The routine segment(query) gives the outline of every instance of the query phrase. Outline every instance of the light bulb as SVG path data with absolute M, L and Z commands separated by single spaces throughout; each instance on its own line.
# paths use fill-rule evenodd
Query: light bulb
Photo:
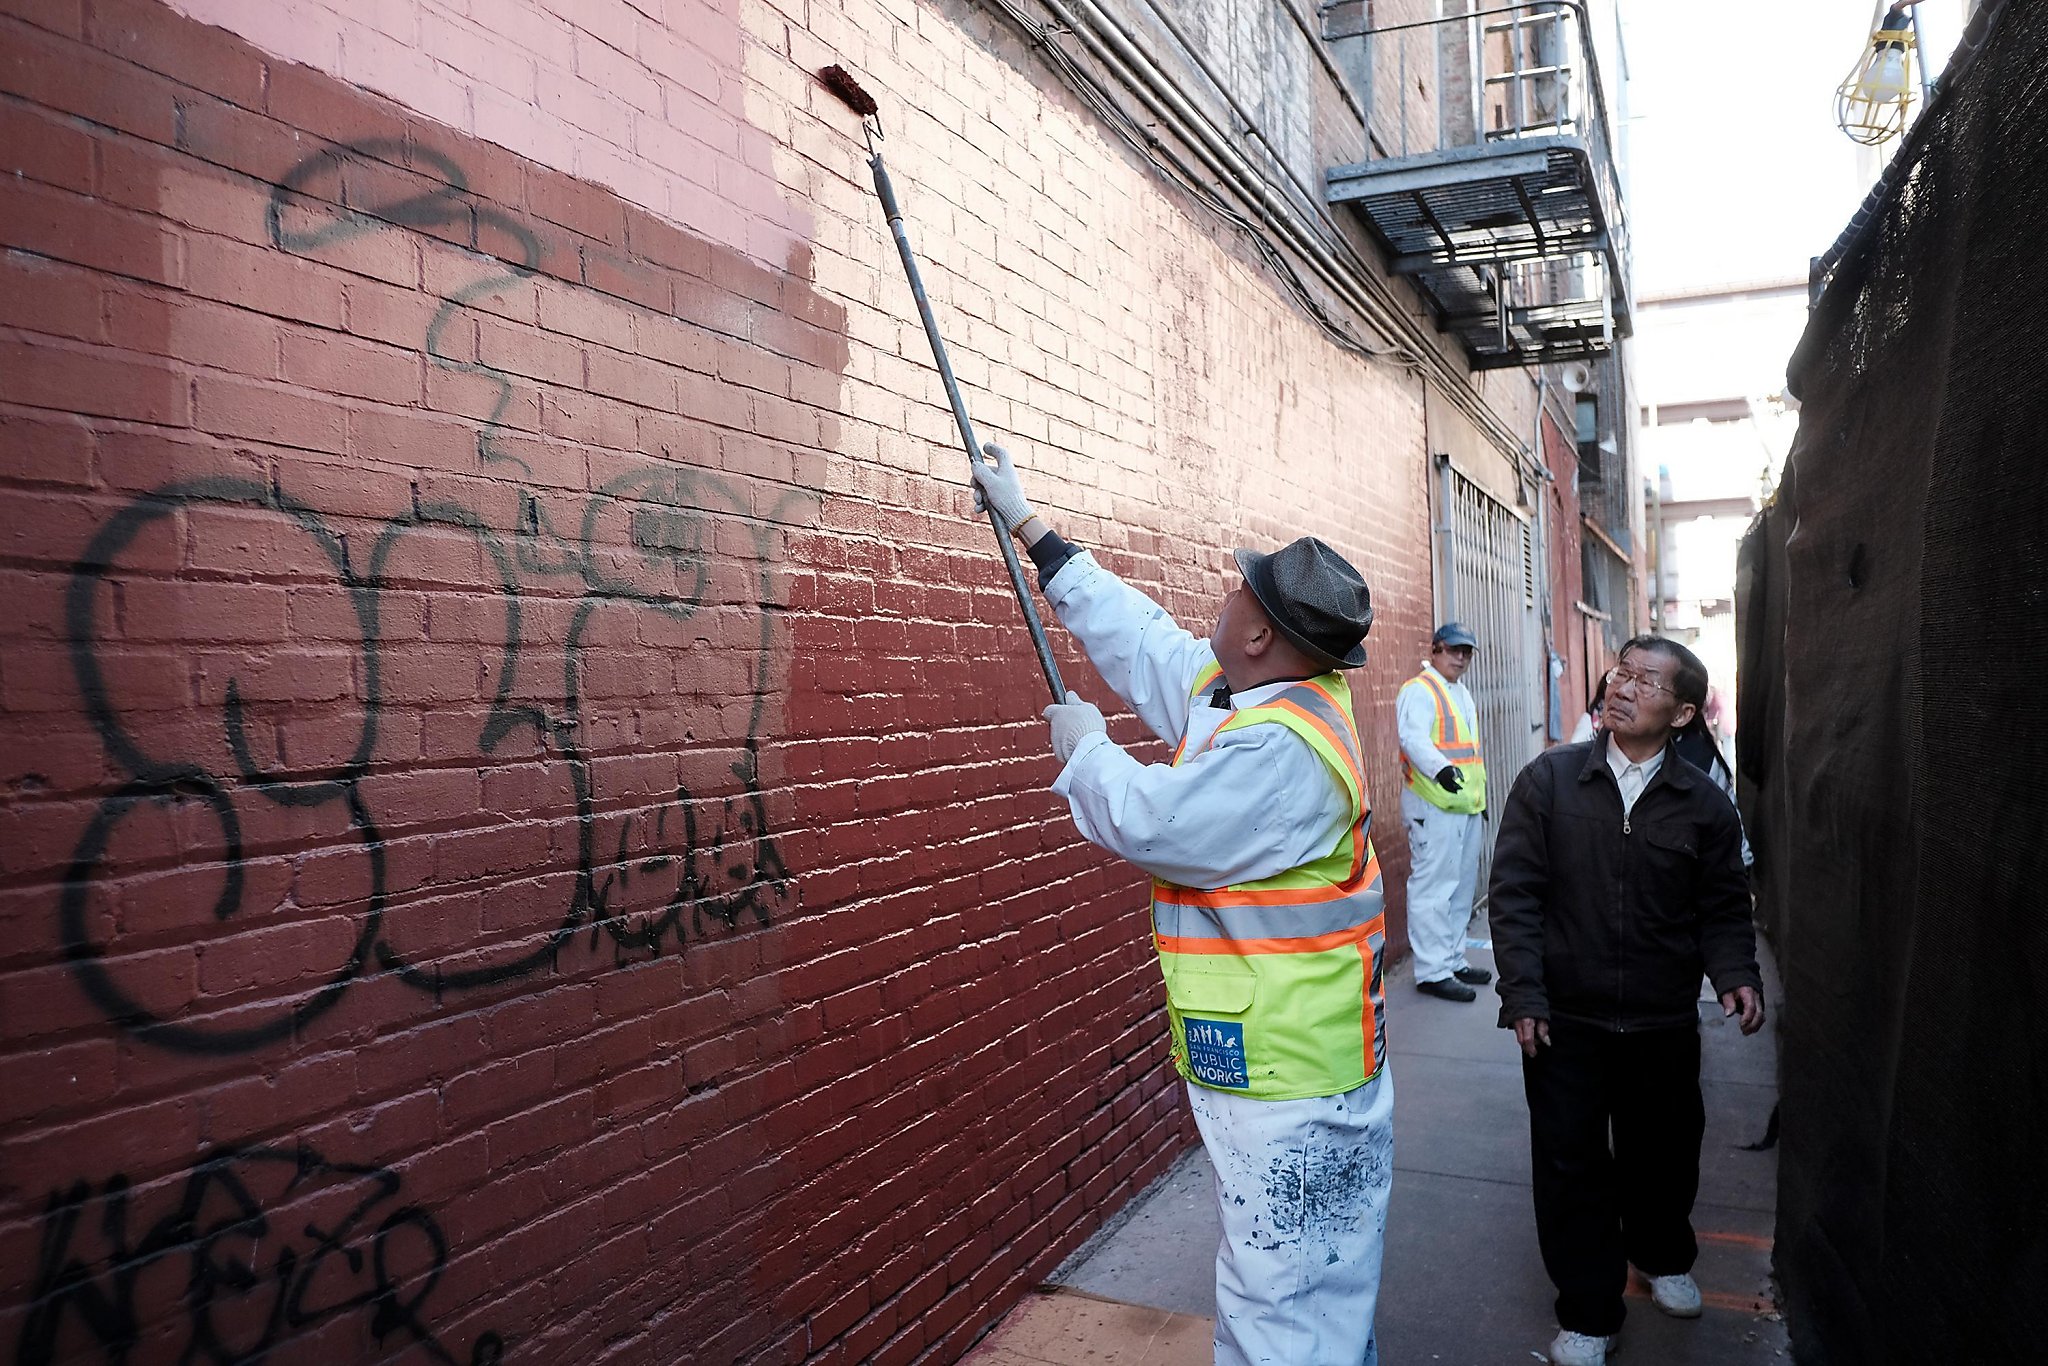
M 1837 125 L 1854 140 L 1867 145 L 1878 145 L 1901 133 L 1913 95 L 1909 64 L 1914 40 L 1910 31 L 1895 13 L 1890 13 L 1836 94 Z
M 1886 102 L 1898 100 L 1905 97 L 1909 90 L 1906 53 L 1903 48 L 1895 44 L 1887 44 L 1878 51 L 1863 84 L 1863 93 L 1873 101 Z

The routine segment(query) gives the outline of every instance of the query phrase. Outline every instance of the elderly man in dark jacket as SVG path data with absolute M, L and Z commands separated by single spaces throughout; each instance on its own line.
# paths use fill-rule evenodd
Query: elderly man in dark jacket
M 1670 740 L 1696 721 L 1708 688 L 1705 668 L 1684 645 L 1649 635 L 1629 641 L 1608 680 L 1604 731 L 1589 742 L 1555 747 L 1527 765 L 1511 788 L 1497 840 L 1489 895 L 1503 1027 L 1513 1029 L 1523 1054 L 1533 1153 L 1533 1186 L 1540 1245 L 1557 1297 L 1558 1335 L 1549 1353 L 1556 1366 L 1603 1366 L 1622 1322 L 1628 1263 L 1645 1273 L 1657 1308 L 1679 1317 L 1698 1316 L 1702 1300 L 1690 1273 L 1698 1249 L 1690 1222 L 1704 1128 L 1697 1001 L 1703 973 L 1746 1035 L 1761 1027 L 1764 1014 L 1737 815 L 1724 792 L 1677 754 Z

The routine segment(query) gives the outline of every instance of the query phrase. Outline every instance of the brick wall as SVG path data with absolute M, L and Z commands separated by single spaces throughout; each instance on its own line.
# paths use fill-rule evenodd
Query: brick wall
M 750 9 L 721 61 L 779 187 L 610 181 L 469 119 L 428 86 L 399 106 L 346 80 L 354 38 L 308 54 L 268 5 L 214 6 L 242 37 L 146 0 L 0 0 L 0 706 L 0 1338 L 20 1361 L 169 1360 L 278 1346 L 277 1360 L 949 1361 L 1190 1139 L 1168 1068 L 1139 878 L 1080 841 L 1051 795 L 1035 668 L 987 538 L 844 114 L 804 73 L 838 56 L 884 97 L 892 155 L 978 420 L 1014 445 L 1054 520 L 1201 629 L 1229 583 L 1227 547 L 1321 533 L 1364 567 L 1381 611 L 1361 692 L 1376 807 L 1393 807 L 1392 698 L 1430 629 L 1420 383 L 1334 353 L 1246 262 L 1040 77 L 1027 50 L 973 8 Z M 1406 852 L 1389 826 L 1381 841 L 1396 906 Z M 736 221 L 807 233 L 776 254 Z M 1061 660 L 1084 695 L 1107 694 L 1062 639 Z M 497 36 L 546 61 L 544 39 L 508 23 Z M 695 15 L 647 6 L 640 17 L 676 33 Z M 677 208 L 693 192 L 722 206 L 700 222 Z M 573 150 L 588 130 L 543 113 Z
M 1464 33 L 1460 25 L 1399 28 L 1437 18 L 1440 7 L 1431 0 L 1375 0 L 1366 8 L 1372 27 L 1398 29 L 1366 40 L 1372 69 L 1370 117 L 1374 136 L 1386 156 L 1417 155 L 1435 150 L 1444 137 L 1444 48 L 1448 44 L 1458 51 Z M 1462 97 L 1469 103 L 1468 84 Z M 1456 79 L 1466 81 L 1461 69 Z
M 1549 562 L 1545 569 L 1551 589 L 1550 647 L 1564 663 L 1564 672 L 1558 680 L 1564 739 L 1568 739 L 1590 700 L 1589 670 L 1600 666 L 1598 660 L 1589 661 L 1586 619 L 1577 604 L 1586 601 L 1583 585 L 1583 534 L 1577 484 L 1578 462 L 1575 435 L 1562 425 L 1564 417 L 1555 407 L 1544 408 L 1541 423 L 1542 456 L 1551 475 L 1542 492 L 1547 502 Z
M 466 132 L 607 188 L 702 235 L 778 264 L 804 229 L 802 203 L 779 193 L 773 163 L 776 143 L 756 113 L 784 93 L 765 91 L 749 79 L 738 0 L 492 0 L 488 6 L 438 0 L 172 0 L 172 8 L 192 18 L 231 29 L 276 57 L 313 67 L 395 100 L 452 131 Z

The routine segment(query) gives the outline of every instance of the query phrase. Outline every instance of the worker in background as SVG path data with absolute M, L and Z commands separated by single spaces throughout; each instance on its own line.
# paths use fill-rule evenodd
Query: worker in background
M 1674 1317 L 1697 1317 L 1703 1301 L 1690 1272 L 1698 1251 L 1690 1216 L 1697 1189 L 1704 1118 L 1697 997 L 1703 973 L 1745 1036 L 1762 1027 L 1764 1010 L 1737 814 L 1722 792 L 1680 755 L 1674 739 L 1693 723 L 1706 696 L 1707 670 L 1686 647 L 1658 636 L 1630 639 L 1608 677 L 1602 730 L 1589 742 L 1554 747 L 1535 758 L 1515 780 L 1500 823 L 1488 896 L 1503 1027 L 1512 1029 L 1521 1050 L 1531 1131 L 1533 1192 L 1541 1257 L 1555 1286 L 1558 1333 L 1548 1352 L 1554 1366 L 1604 1366 L 1624 1319 L 1623 1293 L 1631 1263 L 1648 1278 L 1653 1304 Z
M 1054 784 L 1084 837 L 1152 875 L 1152 932 L 1166 986 L 1172 1057 L 1214 1168 L 1223 1234 L 1216 1257 L 1215 1361 L 1222 1366 L 1375 1366 L 1373 1326 L 1392 1166 L 1392 1079 L 1386 1070 L 1381 1004 L 1384 922 L 1362 756 L 1345 672 L 1363 665 L 1372 608 L 1359 573 L 1324 542 L 1305 536 L 1275 553 L 1235 552 L 1244 583 L 1225 597 L 1208 640 L 1185 631 L 1158 605 L 1049 528 L 1027 502 L 1010 456 L 994 445 L 974 472 L 980 494 L 1031 553 L 1047 598 L 1107 683 L 1173 752 L 1169 763 L 1144 764 L 1109 739 L 1101 711 L 1077 697 L 1045 709 L 1061 770 Z
M 1409 935 L 1417 990 L 1446 1000 L 1471 1003 L 1493 974 L 1467 963 L 1465 948 L 1482 844 L 1487 779 L 1480 751 L 1475 702 L 1461 679 L 1471 664 L 1478 643 L 1470 631 L 1458 622 L 1445 622 L 1433 634 L 1429 659 L 1418 676 L 1403 685 L 1397 700 L 1397 724 L 1405 786 L 1400 798 L 1412 859 L 1407 883 Z

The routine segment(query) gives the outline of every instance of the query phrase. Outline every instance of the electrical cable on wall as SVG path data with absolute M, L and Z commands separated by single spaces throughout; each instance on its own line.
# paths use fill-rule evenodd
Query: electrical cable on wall
M 990 0 L 1036 46 L 1065 85 L 1113 132 L 1173 184 L 1231 227 L 1253 250 L 1263 264 L 1279 278 L 1287 293 L 1326 337 L 1342 349 L 1362 356 L 1381 357 L 1396 354 L 1389 348 L 1374 348 L 1351 333 L 1315 298 L 1294 267 L 1253 221 L 1231 206 L 1219 191 L 1200 180 L 1159 138 L 1122 107 L 1105 84 L 1052 40 L 1058 26 L 1033 19 L 1010 0 Z
M 1443 356 L 1384 279 L 1322 213 L 1315 216 L 1336 240 L 1308 232 L 1304 224 L 1274 221 L 1265 227 L 1232 205 L 1223 188 L 1202 177 L 1121 102 L 1114 88 L 1056 41 L 1058 33 L 1072 33 L 1093 49 L 1097 59 L 1114 70 L 1116 62 L 1103 39 L 1081 31 L 1085 24 L 1060 0 L 1039 0 L 1040 6 L 1059 17 L 1053 21 L 1036 20 L 1015 0 L 987 0 L 1044 57 L 1056 76 L 1106 125 L 1162 176 L 1243 236 L 1298 306 L 1332 342 L 1351 354 L 1393 361 L 1437 390 L 1522 473 L 1530 453 L 1482 399 L 1468 378 Z M 1291 229 L 1320 276 L 1353 307 L 1390 343 L 1377 348 L 1359 340 L 1317 298 L 1269 230 Z M 1227 181 L 1233 178 L 1222 157 L 1202 154 L 1197 129 L 1174 129 Z M 1281 191 L 1246 165 L 1236 169 L 1282 199 Z M 1149 100 L 1162 123 L 1174 128 L 1177 116 L 1155 99 Z M 1260 197 L 1249 184 L 1235 187 L 1255 204 Z M 1211 126 L 1207 133 L 1221 145 L 1224 137 Z M 1143 100 L 1145 92 L 1128 87 Z

